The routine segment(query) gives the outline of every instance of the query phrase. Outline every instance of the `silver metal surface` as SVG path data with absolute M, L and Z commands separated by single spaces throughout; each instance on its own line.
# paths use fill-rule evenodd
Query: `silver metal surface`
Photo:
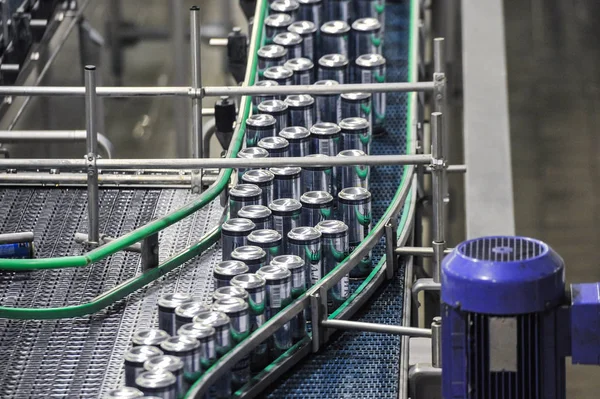
M 415 256 L 430 257 L 434 255 L 433 247 L 408 247 L 399 247 L 394 250 L 395 253 L 401 255 L 408 255 Z M 444 254 L 448 254 L 452 252 L 453 248 L 447 248 L 444 250 Z
M 438 112 L 434 112 L 431 116 L 432 142 L 432 185 L 433 207 L 433 244 L 432 242 L 434 263 L 433 270 L 433 276 L 434 282 L 439 282 L 441 273 L 441 265 L 444 254 L 445 244 L 445 215 L 446 211 L 444 202 L 445 192 L 445 162 L 443 148 L 443 137 L 442 114 Z
M 35 143 L 56 142 L 62 142 L 85 141 L 87 137 L 87 133 L 86 130 L 4 130 L 0 132 L 0 143 L 14 143 L 31 142 Z M 114 146 L 106 136 L 100 133 L 97 133 L 97 144 L 104 152 L 107 158 L 111 159 L 114 151 Z
M 432 337 L 432 357 L 431 361 L 433 367 L 440 368 L 442 367 L 442 356 L 441 358 L 442 340 L 441 332 L 442 326 L 442 321 L 441 317 L 434 317 L 433 321 L 431 325 Z
M 194 5 L 190 10 L 190 18 L 191 34 L 190 39 L 191 61 L 192 86 L 195 91 L 202 87 L 201 49 L 200 33 L 200 8 Z M 192 98 L 192 128 L 191 132 L 192 154 L 192 158 L 203 158 L 203 145 L 202 104 L 202 100 L 198 98 Z
M 85 103 L 86 125 L 86 146 L 87 150 L 86 157 L 87 168 L 88 212 L 88 238 L 91 243 L 98 243 L 99 239 L 99 206 L 98 183 L 98 171 L 96 163 L 97 155 L 97 109 L 96 82 L 96 71 L 94 66 L 85 66 L 85 80 L 86 92 Z
M 367 331 L 371 332 L 393 334 L 414 337 L 431 337 L 432 333 L 431 329 L 418 328 L 414 327 L 397 326 L 373 323 L 369 323 L 353 321 L 328 319 L 320 322 L 321 326 L 343 330 Z

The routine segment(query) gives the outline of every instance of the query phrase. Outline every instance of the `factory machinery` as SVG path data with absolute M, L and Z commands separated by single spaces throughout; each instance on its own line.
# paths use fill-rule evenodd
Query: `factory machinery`
M 581 364 L 599 364 L 598 323 L 599 283 L 565 286 L 563 259 L 543 242 L 509 235 L 477 238 L 446 248 L 447 173 L 465 171 L 464 165 L 448 165 L 446 67 L 443 38 L 434 40 L 431 68 L 425 64 L 424 4 L 419 1 L 362 1 L 374 31 L 347 14 L 334 25 L 352 25 L 353 31 L 319 32 L 334 37 L 330 45 L 354 60 L 361 41 L 382 49 L 386 71 L 368 75 L 352 64 L 355 79 L 338 74 L 348 65 L 325 53 L 315 65 L 319 78 L 338 76 L 338 84 L 303 82 L 300 68 L 292 85 L 275 54 L 280 46 L 294 52 L 292 39 L 278 46 L 275 34 L 286 31 L 291 19 L 264 0 L 258 0 L 253 8 L 242 2 L 253 20 L 242 85 L 216 88 L 202 84 L 199 9 L 190 9 L 192 87 L 108 87 L 96 85 L 96 68 L 85 66 L 85 87 L 2 85 L 0 94 L 12 98 L 43 96 L 85 96 L 87 152 L 77 159 L 0 159 L 0 213 L 2 258 L 0 262 L 0 391 L 2 397 L 132 397 L 145 396 L 202 398 L 208 396 L 334 398 L 565 398 L 565 356 Z M 109 159 L 99 156 L 99 97 L 169 96 L 189 99 L 192 113 L 192 158 L 162 159 Z M 273 125 L 293 118 L 280 120 L 272 98 L 286 98 L 318 149 L 320 158 L 301 152 L 278 158 Z M 368 122 L 360 156 L 336 156 L 350 140 L 354 128 L 348 119 L 329 122 L 323 110 L 329 98 L 338 101 L 341 93 L 352 99 L 371 98 L 349 119 Z M 221 97 L 215 110 L 217 136 L 228 148 L 223 158 L 203 158 L 202 98 Z M 258 229 L 245 238 L 242 224 L 261 219 L 250 212 L 261 204 L 269 206 L 280 242 L 270 246 Z M 431 246 L 410 246 L 419 241 L 417 201 L 431 190 Z M 300 169 L 306 186 L 308 175 L 331 180 L 313 199 L 330 198 L 327 206 L 315 206 L 307 187 L 298 186 Z M 311 252 L 308 244 L 295 253 L 295 228 L 317 230 L 319 251 Z M 350 6 L 351 2 L 300 1 L 302 10 L 288 10 L 297 20 L 322 6 Z M 319 106 L 312 117 L 298 102 L 311 95 Z M 253 273 L 229 276 L 223 270 L 233 264 Z M 418 325 L 416 314 L 420 303 L 426 314 L 439 315 Z M 256 177 L 274 175 L 273 193 Z M 288 130 L 290 148 L 300 128 Z M 431 270 L 421 268 L 423 258 L 431 258 Z M 317 229 L 299 224 L 309 216 Z M 347 173 L 355 178 L 350 186 L 344 184 Z M 319 262 L 327 266 L 312 273 Z M 259 83 L 269 78 L 279 84 Z M 264 288 L 259 296 L 256 281 Z

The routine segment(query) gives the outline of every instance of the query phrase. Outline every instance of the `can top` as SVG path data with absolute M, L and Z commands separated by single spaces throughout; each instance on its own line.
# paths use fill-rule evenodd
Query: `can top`
M 264 58 L 272 59 L 284 57 L 287 55 L 287 49 L 277 44 L 272 44 L 270 45 L 266 45 L 261 47 L 257 52 L 257 56 Z
M 265 149 L 270 150 L 275 150 L 287 148 L 289 146 L 289 142 L 285 138 L 276 136 L 272 136 L 270 137 L 266 137 L 262 139 L 258 142 L 258 146 Z M 272 172 L 264 170 L 269 173 L 274 176 Z
M 229 260 L 225 261 L 222 261 L 214 267 L 214 273 L 227 276 L 234 276 L 240 274 L 246 273 L 250 268 L 244 263 L 240 261 L 234 260 Z
M 276 177 L 279 176 L 291 176 L 302 173 L 301 172 L 301 168 L 299 167 L 273 167 L 269 169 Z
M 340 128 L 344 130 L 362 130 L 370 128 L 370 124 L 368 120 L 364 118 L 358 117 L 349 117 L 351 118 L 346 118 L 340 121 L 339 124 Z
M 341 94 L 341 98 L 352 101 L 358 101 L 367 99 L 371 98 L 371 93 L 357 92 L 353 92 L 355 93 L 343 93 Z
M 161 356 L 158 356 L 148 360 L 144 364 L 144 369 L 148 371 L 155 371 L 164 370 L 175 373 L 183 369 L 184 365 L 181 359 L 175 356 L 169 355 L 165 355 Z
M 296 57 L 298 58 L 293 58 L 289 60 L 284 63 L 284 66 L 290 69 L 295 72 L 307 71 L 314 67 L 313 63 L 310 59 L 301 57 Z
M 322 2 L 322 0 L 296 0 L 301 4 L 317 4 Z
M 329 203 L 333 201 L 333 198 L 331 194 L 325 191 L 310 191 L 303 194 L 300 199 L 301 203 L 312 204 L 317 204 L 317 205 Z
M 263 287 L 265 284 L 265 280 L 260 276 L 256 274 L 252 273 L 248 273 L 244 274 L 241 274 L 234 277 L 231 281 L 231 286 L 239 287 L 245 289 L 251 289 Z
M 381 28 L 381 25 L 377 18 L 368 17 L 366 18 L 362 18 L 355 20 L 352 24 L 352 29 L 357 31 L 361 31 L 363 32 L 377 30 Z
M 285 100 L 286 104 L 291 107 L 302 107 L 309 106 L 313 104 L 314 104 L 314 100 L 312 96 L 303 94 L 298 95 L 294 94 L 295 95 L 288 95 Z
M 271 115 L 267 114 L 255 114 L 246 119 L 246 124 L 250 126 L 262 127 L 267 126 L 271 126 L 276 124 L 276 122 L 275 118 Z
M 230 297 L 234 297 L 239 298 L 245 301 L 249 300 L 248 299 L 248 294 L 244 288 L 233 286 L 224 286 L 219 288 L 214 291 L 212 296 L 214 301 L 224 298 Z
M 284 13 L 287 12 L 291 12 L 296 11 L 299 7 L 299 3 L 295 0 L 273 0 L 270 5 L 270 9 L 276 12 Z
M 266 254 L 264 250 L 258 246 L 246 245 L 247 246 L 236 247 L 232 252 L 231 256 L 235 259 L 243 261 L 259 260 L 265 258 Z
M 189 294 L 183 293 L 168 293 L 160 297 L 158 301 L 158 306 L 166 308 L 174 309 L 178 306 L 184 303 L 193 301 L 193 297 Z
M 264 22 L 266 26 L 275 27 L 286 27 L 290 25 L 291 24 L 293 19 L 290 15 L 281 13 L 274 13 L 276 14 L 271 14 L 267 16 L 264 20 Z
M 284 101 L 276 99 L 266 100 L 261 102 L 258 106 L 258 111 L 265 113 L 269 113 L 283 112 L 288 109 L 288 105 Z
M 109 391 L 104 399 L 132 399 L 145 397 L 143 393 L 137 389 L 132 387 L 123 386 L 123 387 Z
M 238 212 L 238 216 L 241 217 L 251 219 L 262 218 L 269 217 L 272 213 L 268 207 L 263 205 L 248 205 L 241 208 Z
M 242 181 L 250 183 L 262 183 L 271 181 L 274 179 L 274 175 L 270 171 L 263 169 L 252 169 L 245 172 L 242 177 Z M 238 216 L 243 217 L 239 214 L 238 212 Z M 264 138 L 260 141 L 265 140 Z M 273 138 L 272 136 L 268 138 Z
M 200 344 L 197 340 L 188 336 L 173 336 L 161 343 L 160 347 L 163 351 L 172 353 L 185 352 L 199 348 Z
M 235 297 L 226 297 L 217 300 L 213 303 L 212 308 L 213 311 L 219 311 L 223 312 L 227 314 L 234 312 L 240 312 L 248 309 L 248 304 L 243 299 Z
M 193 301 L 195 302 L 190 302 L 183 304 L 179 306 L 175 309 L 175 315 L 180 317 L 187 318 L 191 319 L 200 313 L 210 310 L 208 305 L 197 301 Z
M 281 235 L 278 231 L 270 229 L 260 229 L 252 232 L 248 237 L 248 242 L 259 243 L 271 243 L 276 242 L 282 239 Z
M 260 268 L 256 273 L 264 278 L 267 282 L 273 280 L 278 280 L 287 278 L 291 277 L 291 273 L 286 267 L 274 265 L 267 265 Z
M 282 66 L 274 66 L 267 68 L 264 72 L 264 77 L 270 79 L 284 79 L 291 78 L 293 74 L 292 70 L 286 67 Z
M 333 21 L 327 21 L 321 25 L 320 31 L 325 34 L 335 35 L 350 32 L 350 27 L 347 22 L 338 20 Z
M 222 225 L 222 230 L 232 232 L 248 232 L 252 230 L 256 227 L 254 223 L 251 220 L 239 217 L 241 218 L 232 218 L 225 221 Z
M 262 80 L 255 83 L 254 86 L 261 86 L 268 87 L 275 86 L 279 86 L 279 84 L 277 81 L 271 80 Z M 282 46 L 278 46 L 276 47 L 280 47 Z M 266 47 L 265 45 L 263 48 Z M 286 52 L 287 54 L 287 49 Z
M 340 132 L 341 130 L 337 124 L 329 122 L 318 122 L 313 125 L 310 129 L 310 133 L 316 135 L 325 136 L 330 135 L 334 135 Z
M 306 138 L 310 136 L 310 132 L 307 128 L 300 126 L 290 126 L 292 127 L 287 127 L 281 130 L 279 133 L 280 136 L 288 140 L 293 139 L 297 139 L 295 140 Z
M 272 259 L 270 264 L 273 266 L 284 267 L 291 271 L 300 268 L 304 268 L 304 260 L 300 257 L 296 255 L 279 255 Z
M 350 201 L 357 201 L 369 199 L 371 198 L 371 193 L 366 189 L 362 187 L 348 187 L 341 190 L 338 194 L 339 198 L 343 200 Z
M 171 372 L 164 370 L 158 370 L 156 371 L 145 371 L 140 374 L 135 380 L 136 385 L 143 389 L 146 388 L 155 389 L 166 388 L 176 383 L 176 378 Z
M 320 66 L 324 67 L 328 67 L 332 68 L 341 67 L 348 65 L 348 59 L 345 55 L 341 54 L 326 54 L 320 58 L 318 62 Z
M 313 227 L 303 226 L 291 229 L 288 233 L 288 238 L 290 239 L 302 241 L 319 239 L 322 235 L 320 231 Z
M 329 86 L 338 85 L 339 83 L 339 82 L 329 79 L 325 79 L 327 80 L 320 80 L 315 82 L 314 85 L 322 85 Z
M 303 39 L 299 34 L 292 32 L 282 32 L 273 37 L 273 42 L 278 45 L 286 47 L 289 46 L 297 45 L 301 44 Z
M 260 196 L 262 193 L 262 189 L 254 184 L 238 184 L 230 190 L 230 196 L 239 197 L 247 197 Z
M 386 64 L 386 59 L 382 55 L 378 54 L 364 54 L 357 57 L 356 61 L 356 65 L 363 67 L 372 67 L 384 65 Z
M 125 361 L 135 363 L 143 363 L 150 358 L 163 355 L 162 350 L 153 346 L 143 345 L 141 346 L 137 346 L 130 349 L 125 353 L 124 358 Z
M 265 158 L 269 156 L 269 153 L 264 149 L 257 147 L 248 147 L 250 148 L 245 148 L 239 151 L 237 157 L 240 158 Z M 275 121 L 273 117 L 270 115 L 261 114 L 273 118 L 273 122 Z
M 272 211 L 285 212 L 293 211 L 301 209 L 301 205 L 299 201 L 289 198 L 280 198 L 282 199 L 277 199 L 273 201 L 269 204 L 269 207 Z
M 317 31 L 317 28 L 313 22 L 309 21 L 297 21 L 293 23 L 288 27 L 288 31 L 299 34 L 300 35 L 304 35 L 314 33 Z
M 211 310 L 211 311 L 204 312 L 200 314 L 193 319 L 194 324 L 201 324 L 209 326 L 216 328 L 224 326 L 229 325 L 231 319 L 225 313 L 218 311 Z
M 215 335 L 216 331 L 212 326 L 200 323 L 193 323 L 188 323 L 180 327 L 176 333 L 180 336 L 187 336 L 198 340 L 211 337 Z
M 322 235 L 333 235 L 346 232 L 348 231 L 348 226 L 341 221 L 337 220 L 325 220 L 320 222 L 316 225 L 316 229 L 320 231 Z
M 366 156 L 366 154 L 364 151 L 356 149 L 351 149 L 347 150 L 344 150 L 339 152 L 337 156 Z
M 149 328 L 136 331 L 132 338 L 132 343 L 136 345 L 149 345 L 154 346 L 159 344 L 171 336 L 163 330 L 155 328 Z

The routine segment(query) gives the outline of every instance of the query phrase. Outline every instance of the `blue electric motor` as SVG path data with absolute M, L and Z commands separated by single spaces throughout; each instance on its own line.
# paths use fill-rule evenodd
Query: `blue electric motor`
M 542 241 L 521 237 L 484 237 L 461 243 L 442 263 L 441 297 L 442 301 L 442 360 L 443 398 L 449 399 L 565 399 L 565 356 L 573 355 L 573 363 L 598 364 L 600 357 L 600 304 L 598 283 L 573 285 L 570 294 L 565 292 L 564 263 L 561 257 Z

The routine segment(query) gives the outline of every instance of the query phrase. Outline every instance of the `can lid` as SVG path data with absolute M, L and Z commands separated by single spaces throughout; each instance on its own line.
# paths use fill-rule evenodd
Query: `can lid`
M 154 346 L 159 344 L 171 336 L 163 330 L 155 328 L 149 328 L 136 331 L 132 338 L 132 343 L 136 345 L 149 345 Z
M 326 34 L 335 34 L 346 33 L 350 31 L 350 26 L 345 21 L 336 20 L 332 21 L 328 21 L 322 24 L 320 31 Z
M 293 58 L 285 62 L 284 66 L 290 69 L 295 72 L 305 71 L 309 70 L 314 67 L 314 66 L 313 62 L 309 59 L 307 58 L 299 57 L 297 58 Z
M 160 348 L 165 352 L 175 353 L 182 352 L 186 352 L 197 348 L 201 345 L 197 340 L 188 336 L 173 336 L 161 343 Z
M 339 152 L 337 156 L 366 156 L 365 152 L 361 150 L 355 149 L 351 149 L 347 150 L 344 150 Z M 239 216 L 239 211 L 238 214 Z
M 193 301 L 193 297 L 189 294 L 183 293 L 168 293 L 160 297 L 158 301 L 158 306 L 166 308 L 174 309 L 178 306 L 184 303 Z
M 253 289 L 263 287 L 265 284 L 265 280 L 260 276 L 256 274 L 252 273 L 247 273 L 245 274 L 241 274 L 236 276 L 232 278 L 231 283 L 232 286 L 238 287 L 246 289 Z
M 240 312 L 248 309 L 248 305 L 243 299 L 235 297 L 225 297 L 227 298 L 222 298 L 215 301 L 212 306 L 212 311 L 218 311 L 223 312 L 227 314 L 235 312 Z
M 245 148 L 239 151 L 237 157 L 240 158 L 265 158 L 269 156 L 269 153 L 264 149 L 257 147 L 248 147 L 250 148 Z M 271 116 L 272 118 L 271 114 L 266 116 Z M 273 120 L 274 122 L 274 117 Z
M 343 93 L 341 94 L 341 98 L 352 101 L 358 101 L 367 99 L 371 98 L 371 93 L 357 92 L 353 92 L 355 93 Z
M 234 276 L 240 274 L 246 273 L 250 268 L 244 263 L 240 261 L 236 260 L 229 260 L 225 261 L 222 261 L 214 267 L 214 273 L 227 276 Z M 243 209 L 247 207 L 241 208 Z
M 286 67 L 282 66 L 274 66 L 267 68 L 264 72 L 263 76 L 268 79 L 284 79 L 292 77 L 293 73 L 294 72 L 290 69 Z
M 268 87 L 275 86 L 279 86 L 279 84 L 277 81 L 271 80 L 262 80 L 255 83 L 254 86 L 261 86 Z M 280 47 L 282 46 L 278 46 L 276 47 Z M 287 49 L 286 52 L 287 54 Z
M 310 133 L 308 129 L 304 127 L 300 126 L 290 126 L 292 127 L 287 127 L 283 129 L 279 132 L 279 135 L 284 138 L 289 140 L 292 139 L 300 139 L 309 137 Z
M 314 85 L 322 85 L 329 86 L 338 85 L 339 83 L 339 82 L 329 79 L 325 79 L 327 80 L 320 80 L 315 82 Z
M 273 0 L 270 5 L 270 9 L 276 12 L 282 12 L 280 13 L 291 12 L 296 11 L 299 7 L 298 1 L 294 0 Z
M 252 232 L 248 237 L 248 241 L 251 243 L 272 243 L 278 241 L 282 239 L 282 235 L 278 231 L 270 229 L 260 229 Z
M 320 231 L 322 235 L 332 235 L 347 232 L 349 227 L 341 221 L 337 220 L 325 220 L 320 222 L 316 225 L 316 229 Z
M 273 42 L 279 45 L 284 47 L 289 46 L 301 44 L 303 39 L 299 34 L 291 32 L 282 32 L 273 37 Z
M 314 135 L 319 135 L 323 136 L 330 135 L 334 135 L 340 132 L 341 130 L 337 124 L 329 122 L 318 122 L 313 125 L 310 129 L 310 133 Z
M 343 119 L 339 123 L 339 128 L 346 130 L 360 130 L 369 129 L 370 125 L 369 121 L 367 119 L 359 117 L 352 117 Z
M 378 54 L 364 54 L 357 57 L 356 62 L 357 65 L 363 67 L 371 67 L 378 66 L 386 64 L 386 59 L 382 55 Z
M 249 197 L 258 196 L 262 194 L 262 189 L 254 184 L 239 184 L 235 186 L 230 190 L 230 196 L 241 197 Z
M 266 17 L 264 21 L 264 22 L 266 26 L 275 27 L 284 27 L 289 26 L 292 22 L 293 19 L 290 15 L 281 13 L 277 13 L 275 14 L 271 14 Z
M 105 397 L 105 399 L 132 399 L 145 397 L 143 393 L 137 389 L 132 387 L 123 386 L 123 387 L 109 391 Z
M 274 150 L 287 148 L 289 146 L 289 142 L 284 138 L 276 136 L 272 136 L 270 137 L 266 137 L 262 139 L 258 142 L 258 146 L 262 148 Z M 269 171 L 272 175 L 274 174 Z
M 175 309 L 175 315 L 180 317 L 189 318 L 191 319 L 200 313 L 210 310 L 208 305 L 200 302 L 195 301 L 193 302 L 186 303 L 179 306 Z
M 315 228 L 306 226 L 302 226 L 300 227 L 292 228 L 287 235 L 289 239 L 298 240 L 313 240 L 321 238 L 321 232 Z
M 302 173 L 301 172 L 301 168 L 299 167 L 273 167 L 269 169 L 275 176 L 275 177 L 280 176 L 290 176 L 298 174 Z
M 368 17 L 366 18 L 362 18 L 355 20 L 352 24 L 352 29 L 358 31 L 370 31 L 380 29 L 381 25 L 377 18 Z
M 270 45 L 266 45 L 261 47 L 257 52 L 259 57 L 268 58 L 276 58 L 285 57 L 287 54 L 287 49 L 277 44 L 272 44 Z
M 165 370 L 170 372 L 175 373 L 183 369 L 184 365 L 181 359 L 175 356 L 169 355 L 163 355 L 147 360 L 144 364 L 144 369 L 148 371 L 154 371 Z
M 326 54 L 319 59 L 318 63 L 320 66 L 333 68 L 338 67 L 342 67 L 348 65 L 348 59 L 345 55 L 341 54 Z
M 258 246 L 246 245 L 247 246 L 236 247 L 232 252 L 231 256 L 235 259 L 243 261 L 259 260 L 265 258 L 266 254 L 264 250 Z
M 254 223 L 251 220 L 243 218 L 232 218 L 225 221 L 222 225 L 222 230 L 226 231 L 235 232 L 248 232 L 252 230 L 256 227 Z
M 291 273 L 286 267 L 274 265 L 267 265 L 260 268 L 256 273 L 262 276 L 266 281 L 283 279 L 291 277 Z
M 300 268 L 304 268 L 304 260 L 300 257 L 296 255 L 280 255 L 275 257 L 271 261 L 271 265 L 280 267 L 284 267 L 291 271 Z
M 269 217 L 272 213 L 268 207 L 263 205 L 248 205 L 241 208 L 238 212 L 238 216 L 245 218 L 252 219 Z
M 125 353 L 124 358 L 125 361 L 136 363 L 142 363 L 153 357 L 164 355 L 161 349 L 153 346 L 143 345 L 141 346 L 137 346 L 130 349 Z
M 180 327 L 176 333 L 180 336 L 187 336 L 198 340 L 210 337 L 215 335 L 216 331 L 213 327 L 205 324 L 197 323 L 191 322 L 193 323 L 188 323 Z
M 322 0 L 297 0 L 299 4 L 317 4 L 322 2 Z
M 283 112 L 288 109 L 288 105 L 284 101 L 276 99 L 266 100 L 261 102 L 258 106 L 258 111 L 265 113 L 270 113 Z
M 234 286 L 224 286 L 219 288 L 214 291 L 212 296 L 214 301 L 224 298 L 232 297 L 239 298 L 245 301 L 249 300 L 248 299 L 248 295 L 247 291 L 243 288 Z
M 242 181 L 250 183 L 262 183 L 271 181 L 274 179 L 274 175 L 270 171 L 263 169 L 252 169 L 245 172 L 242 177 Z M 273 138 L 272 136 L 268 138 Z M 239 217 L 240 216 L 238 212 Z
M 280 198 L 282 199 L 277 199 L 273 201 L 269 204 L 269 208 L 273 211 L 284 212 L 288 211 L 292 211 L 301 209 L 301 205 L 299 201 L 289 198 Z
M 193 320 L 194 324 L 201 324 L 213 327 L 214 328 L 223 327 L 221 326 L 229 325 L 231 319 L 225 313 L 218 311 L 211 310 L 211 311 L 204 312 L 196 316 Z
M 250 126 L 262 127 L 267 126 L 275 125 L 276 124 L 276 120 L 275 119 L 272 115 L 266 114 L 255 114 L 246 119 L 246 124 Z
M 309 33 L 314 33 L 318 30 L 316 26 L 313 22 L 309 21 L 297 21 L 295 22 L 294 22 L 288 27 L 288 31 L 302 35 L 311 34 Z
M 339 198 L 344 200 L 351 201 L 356 201 L 363 200 L 371 198 L 371 193 L 366 189 L 362 187 L 349 187 L 341 190 L 338 194 Z
M 285 100 L 286 104 L 288 104 L 288 106 L 295 107 L 302 107 L 309 106 L 313 104 L 314 104 L 314 100 L 312 96 L 303 94 L 297 95 L 293 94 L 295 95 L 288 95 Z
M 310 191 L 303 194 L 300 199 L 301 203 L 312 204 L 324 204 L 329 203 L 333 201 L 333 196 L 329 193 L 325 191 Z
M 176 378 L 171 372 L 164 370 L 159 370 L 155 371 L 147 371 L 143 372 L 136 378 L 135 383 L 138 386 L 143 389 L 146 388 L 155 389 L 166 388 L 176 383 Z

